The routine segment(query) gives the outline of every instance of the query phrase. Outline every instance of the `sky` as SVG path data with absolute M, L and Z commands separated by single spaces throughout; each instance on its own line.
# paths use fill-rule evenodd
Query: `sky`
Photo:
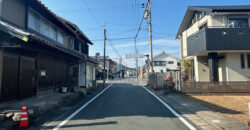
M 75 0 L 42 0 L 40 1 L 56 14 L 74 23 L 86 34 L 89 39 L 93 41 L 94 45 L 90 45 L 89 55 L 94 56 L 98 51 L 103 56 L 103 44 L 104 34 L 103 28 L 105 27 L 107 31 L 107 46 L 106 55 L 111 57 L 116 62 L 118 57 L 122 57 L 123 64 L 130 67 L 135 67 L 135 59 L 128 59 L 124 56 L 127 54 L 135 54 L 135 39 L 130 37 L 135 37 L 137 32 L 143 15 L 144 9 L 142 7 L 142 3 L 146 4 L 147 0 Z M 250 5 L 250 0 L 151 0 L 152 6 L 152 25 L 153 47 L 153 55 L 156 55 L 164 51 L 176 57 L 180 57 L 179 40 L 175 38 L 177 32 L 181 23 L 188 6 L 213 5 L 215 6 L 220 5 Z M 143 20 L 142 27 L 136 40 L 138 53 L 143 54 L 149 54 L 149 37 L 147 20 Z M 139 60 L 139 66 L 145 65 L 145 58 Z

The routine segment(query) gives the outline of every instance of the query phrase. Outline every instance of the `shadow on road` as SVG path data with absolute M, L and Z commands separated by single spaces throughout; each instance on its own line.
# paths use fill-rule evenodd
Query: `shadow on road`
M 156 99 L 152 95 L 146 91 L 140 86 L 136 85 L 133 83 L 126 83 L 113 83 L 112 87 L 111 87 L 90 104 L 84 109 L 78 113 L 75 117 L 71 119 L 70 123 L 65 124 L 62 128 L 81 127 L 87 126 L 108 125 L 112 125 L 117 124 L 117 121 L 111 121 L 107 120 L 106 122 L 98 122 L 97 119 L 108 119 L 112 120 L 113 117 L 129 117 L 133 116 L 140 117 L 154 117 L 162 119 L 163 118 L 170 118 L 176 120 L 178 120 L 176 116 L 175 116 L 167 109 Z M 213 104 L 210 104 L 221 110 L 224 109 L 226 113 L 234 114 L 238 114 L 241 112 L 236 111 Z M 200 111 L 207 111 L 207 109 L 203 109 L 204 107 L 197 108 L 194 112 L 190 114 L 194 114 Z M 90 120 L 94 120 L 97 122 L 91 123 L 85 123 Z M 50 126 L 45 129 L 51 129 L 56 126 Z M 190 110 L 184 114 L 189 114 Z M 63 119 L 57 121 L 63 121 Z

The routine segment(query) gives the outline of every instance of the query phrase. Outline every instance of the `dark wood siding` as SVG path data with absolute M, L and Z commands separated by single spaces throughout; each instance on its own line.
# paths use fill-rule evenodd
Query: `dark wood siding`
M 1 101 L 4 101 L 18 98 L 18 81 L 19 63 L 19 57 L 14 55 L 4 55 L 3 60 L 3 68 L 2 77 L 1 94 Z
M 24 4 L 19 0 L 2 0 L 1 16 L 5 19 L 11 22 L 12 23 L 24 28 L 25 26 L 25 4 Z
M 37 78 L 38 76 L 37 83 L 38 91 L 41 90 L 51 88 L 66 86 L 68 82 L 68 62 L 64 60 L 51 56 L 43 54 L 39 54 L 38 58 L 37 59 L 37 69 L 38 73 Z M 41 75 L 42 70 L 43 71 L 47 74 L 45 76 Z
M 32 58 L 25 57 L 21 56 L 20 59 L 20 64 L 19 79 L 19 98 L 23 98 L 30 97 L 35 95 L 35 86 L 34 82 L 35 78 L 34 71 L 35 64 L 35 60 Z

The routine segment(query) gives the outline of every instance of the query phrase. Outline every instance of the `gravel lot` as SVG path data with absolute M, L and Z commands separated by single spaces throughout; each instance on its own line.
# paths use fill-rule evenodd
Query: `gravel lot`
M 204 95 L 190 95 L 187 97 L 217 112 L 223 113 L 225 115 L 236 119 L 242 122 L 242 123 L 246 123 L 247 120 L 249 120 L 248 109 L 248 102 L 250 102 L 250 96 L 228 96 L 222 95 L 224 96 Z

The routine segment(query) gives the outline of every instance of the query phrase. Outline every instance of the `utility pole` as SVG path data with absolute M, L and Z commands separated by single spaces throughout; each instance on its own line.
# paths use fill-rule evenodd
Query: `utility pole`
M 153 54 L 152 39 L 152 28 L 151 13 L 151 4 L 150 0 L 148 0 L 148 14 L 149 22 L 148 20 L 149 28 L 149 37 L 150 51 L 150 72 L 154 72 L 153 66 L 154 68 L 153 59 Z
M 103 69 L 104 67 L 103 72 L 103 88 L 105 88 L 105 78 L 106 74 L 105 76 L 106 70 L 105 71 L 106 67 L 106 30 L 104 26 L 104 55 L 103 53 L 104 57 L 103 60 L 104 58 L 103 65 Z
M 138 80 L 138 57 L 135 58 L 136 64 L 136 80 Z M 135 39 L 135 53 L 137 56 L 138 52 L 136 45 L 136 36 Z

